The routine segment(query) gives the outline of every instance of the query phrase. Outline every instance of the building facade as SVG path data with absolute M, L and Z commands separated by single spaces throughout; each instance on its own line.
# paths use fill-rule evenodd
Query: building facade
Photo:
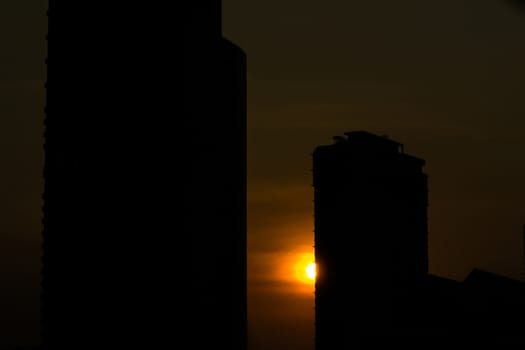
M 217 348 L 246 350 L 246 54 L 221 35 L 221 0 L 182 1 L 173 12 L 172 4 L 106 3 L 99 7 L 83 3 L 49 0 L 45 133 L 45 155 L 43 207 L 42 299 L 42 347 L 54 350 L 170 346 L 176 348 L 191 341 L 194 349 Z
M 185 139 L 182 170 L 184 174 L 181 189 L 184 209 L 183 232 L 190 241 L 191 253 L 190 284 L 192 310 L 190 318 L 192 348 L 199 349 L 225 348 L 235 350 L 245 350 L 247 346 L 246 195 L 246 55 L 240 47 L 223 37 L 221 26 L 221 0 L 190 2 L 184 36 L 184 91 L 184 128 L 190 137 Z
M 333 139 L 335 144 L 317 147 L 313 154 L 313 172 L 315 227 L 315 256 L 318 272 L 315 289 L 315 305 L 316 349 L 321 350 L 354 348 L 371 337 L 384 336 L 392 334 L 395 321 L 397 300 L 405 294 L 407 289 L 425 278 L 428 273 L 427 184 L 427 175 L 423 172 L 424 160 L 404 153 L 403 145 L 390 139 L 363 131 L 355 131 Z

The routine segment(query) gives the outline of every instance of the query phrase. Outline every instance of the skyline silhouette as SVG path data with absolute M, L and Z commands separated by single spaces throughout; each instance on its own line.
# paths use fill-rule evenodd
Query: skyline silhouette
M 47 3 L 6 0 L 0 4 L 0 139 L 3 145 L 0 149 L 0 259 L 0 350 L 13 350 L 16 344 L 30 350 L 44 338 L 71 349 L 65 340 L 74 336 L 104 339 L 118 347 L 169 344 L 170 324 L 183 319 L 182 341 L 195 338 L 194 320 L 216 333 L 228 327 L 225 318 L 209 318 L 213 312 L 198 304 L 192 283 L 207 287 L 209 302 L 229 313 L 224 296 L 247 289 L 249 350 L 311 350 L 314 346 L 314 296 L 311 282 L 298 275 L 306 261 L 313 261 L 313 214 L 310 151 L 339 132 L 350 129 L 393 135 L 428 160 L 425 173 L 431 174 L 428 213 L 428 280 L 423 292 L 414 293 L 432 297 L 437 319 L 446 323 L 450 314 L 458 315 L 453 304 L 474 311 L 474 321 L 485 319 L 478 307 L 520 289 L 512 282 L 523 278 L 523 168 L 520 155 L 525 151 L 522 94 L 525 23 L 519 1 L 477 2 L 449 0 L 425 4 L 412 0 L 373 3 L 333 0 L 320 4 L 272 0 L 261 3 L 238 0 L 223 0 L 223 20 L 217 16 L 219 1 L 198 4 L 216 6 L 197 18 L 208 25 L 192 27 L 202 39 L 208 34 L 235 43 L 226 55 L 231 63 L 248 52 L 249 64 L 243 69 L 225 69 L 248 85 L 243 109 L 249 110 L 246 141 L 247 235 L 245 255 L 237 255 L 240 268 L 247 259 L 247 283 L 229 284 L 222 258 L 230 254 L 217 246 L 226 244 L 226 214 L 232 207 L 216 195 L 221 183 L 235 186 L 225 164 L 231 160 L 218 161 L 233 143 L 218 117 L 220 108 L 195 97 L 194 102 L 201 114 L 193 123 L 177 116 L 186 114 L 185 92 L 182 113 L 173 88 L 172 70 L 182 77 L 189 76 L 184 64 L 175 64 L 173 50 L 185 53 L 188 16 L 183 16 L 183 41 L 171 28 L 173 13 L 166 7 L 139 4 L 92 6 L 53 3 L 56 9 L 48 24 Z M 209 235 L 210 245 L 197 257 L 191 235 L 180 235 L 192 218 Z M 50 305 L 65 316 L 50 323 Z M 193 169 L 201 179 L 194 180 L 189 159 L 200 159 Z M 60 337 L 57 330 L 63 327 L 74 333 Z M 193 158 L 198 149 L 212 157 Z M 192 2 L 182 2 L 182 13 L 186 13 Z M 231 280 L 242 281 L 242 267 Z M 173 302 L 173 289 L 184 294 Z M 44 130 L 50 138 L 43 150 Z M 487 323 L 487 332 L 501 324 Z M 501 290 L 500 297 L 484 291 Z M 472 300 L 465 307 L 460 298 Z

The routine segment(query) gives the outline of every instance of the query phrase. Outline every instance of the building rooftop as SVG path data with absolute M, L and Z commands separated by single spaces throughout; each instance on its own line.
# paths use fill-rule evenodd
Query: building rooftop
M 355 148 L 381 151 L 383 152 L 404 153 L 403 144 L 390 139 L 386 136 L 381 136 L 365 131 L 360 130 L 358 131 L 353 131 L 344 133 L 345 136 L 334 136 L 333 139 L 336 144 L 343 144 Z

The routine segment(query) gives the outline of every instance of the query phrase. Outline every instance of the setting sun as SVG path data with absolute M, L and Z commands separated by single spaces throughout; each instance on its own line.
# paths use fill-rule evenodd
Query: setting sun
M 293 276 L 297 282 L 302 282 L 300 283 L 304 285 L 313 286 L 315 279 L 315 272 L 316 272 L 314 260 L 314 256 L 313 252 L 304 253 L 304 251 L 298 254 L 293 254 L 293 258 L 294 262 L 291 266 L 293 266 Z
M 315 280 L 316 274 L 316 267 L 315 263 L 311 262 L 306 268 L 306 274 L 309 279 L 314 280 Z

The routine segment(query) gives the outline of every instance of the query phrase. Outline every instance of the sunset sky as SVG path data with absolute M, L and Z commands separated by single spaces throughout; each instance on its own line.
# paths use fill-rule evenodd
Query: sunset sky
M 306 266 L 313 258 L 313 198 L 310 154 L 317 145 L 331 143 L 331 136 L 361 129 L 388 136 L 404 144 L 406 152 L 426 160 L 425 172 L 429 175 L 429 244 L 431 273 L 460 280 L 474 267 L 522 279 L 524 267 L 522 228 L 525 221 L 525 14 L 505 0 L 443 0 L 439 1 L 401 0 L 352 1 L 346 0 L 223 0 L 223 33 L 247 52 L 248 62 L 248 210 L 249 350 L 313 350 L 313 283 L 304 276 Z M 37 344 L 39 328 L 41 209 L 43 151 L 42 147 L 45 65 L 46 1 L 4 0 L 0 2 L 0 281 L 0 350 L 8 349 L 10 344 Z
M 525 13 L 521 13 L 509 2 L 501 0 L 449 0 L 437 1 L 403 0 L 395 1 L 223 0 L 223 34 L 246 51 L 248 59 L 248 161 L 249 331 L 251 350 L 284 350 L 313 349 L 313 288 L 294 279 L 291 269 L 302 254 L 312 253 L 313 221 L 311 154 L 315 146 L 332 143 L 331 137 L 347 131 L 364 129 L 404 143 L 406 152 L 427 160 L 425 170 L 429 177 L 429 249 L 431 273 L 461 281 L 474 266 L 517 278 L 523 277 L 522 226 L 525 222 L 525 91 Z

